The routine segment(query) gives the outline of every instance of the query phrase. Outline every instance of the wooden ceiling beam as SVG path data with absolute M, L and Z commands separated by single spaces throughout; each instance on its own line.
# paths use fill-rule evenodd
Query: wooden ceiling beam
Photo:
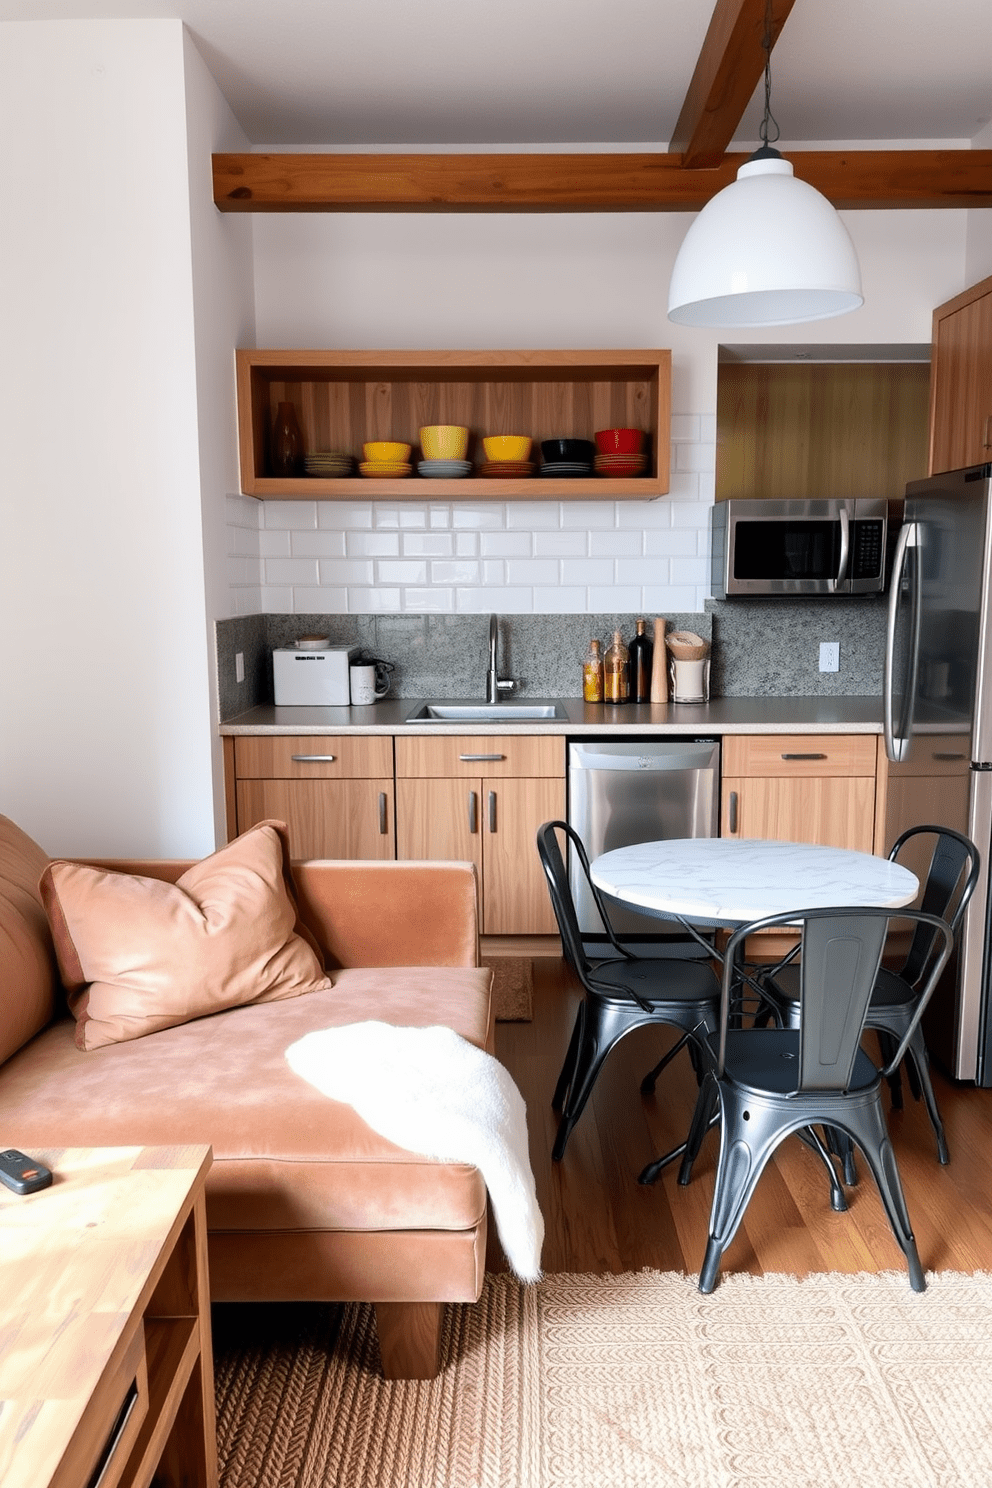
M 718 0 L 669 145 L 669 152 L 680 155 L 683 168 L 712 168 L 720 164 L 765 69 L 766 0 Z M 794 0 L 770 0 L 770 44 L 772 48 L 794 4 Z
M 483 212 L 656 211 L 697 212 L 712 196 L 735 179 L 737 169 L 749 157 L 743 153 L 727 155 L 713 170 L 684 169 L 680 154 L 250 154 L 213 155 L 214 202 L 222 212 Z M 992 206 L 992 149 L 784 152 L 799 176 L 824 194 L 837 208 L 960 208 Z

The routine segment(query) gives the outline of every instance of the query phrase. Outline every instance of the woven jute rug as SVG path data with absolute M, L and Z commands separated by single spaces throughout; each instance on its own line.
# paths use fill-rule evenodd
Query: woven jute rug
M 494 957 L 481 959 L 481 965 L 491 968 L 494 974 L 493 1001 L 496 1021 L 531 1021 L 533 1016 L 533 967 L 531 959 L 516 957 Z
M 985 1488 L 992 1483 L 992 1275 L 935 1274 L 924 1294 L 912 1294 L 905 1273 L 756 1278 L 728 1273 L 710 1298 L 699 1295 L 692 1277 L 645 1272 L 618 1276 L 552 1275 L 531 1289 L 506 1276 L 489 1276 L 479 1305 L 446 1309 L 445 1368 L 433 1382 L 382 1381 L 370 1307 L 219 1308 L 214 1324 L 222 1488 L 601 1488 L 845 1488 L 896 1483 L 901 1488 Z

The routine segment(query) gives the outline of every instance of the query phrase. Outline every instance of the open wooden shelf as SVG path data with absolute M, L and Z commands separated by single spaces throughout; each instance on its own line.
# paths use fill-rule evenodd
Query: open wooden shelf
M 383 351 L 243 350 L 237 351 L 237 369 L 242 492 L 260 499 L 381 500 L 555 500 L 654 499 L 669 490 L 671 353 L 667 350 Z M 592 438 L 598 428 L 634 426 L 647 432 L 648 469 L 645 476 L 631 479 L 591 478 L 461 479 L 364 479 L 276 478 L 267 473 L 267 443 L 278 402 L 293 403 L 307 450 L 339 449 L 360 460 L 364 441 L 389 439 L 411 443 L 415 471 L 420 426 L 453 423 L 470 428 L 469 458 L 482 461 L 482 437 L 498 434 L 530 435 L 538 463 L 540 440 L 552 437 Z

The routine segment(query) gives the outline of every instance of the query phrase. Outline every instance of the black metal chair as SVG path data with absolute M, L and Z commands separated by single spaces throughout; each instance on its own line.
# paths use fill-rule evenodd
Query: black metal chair
M 591 878 L 588 857 L 577 832 L 562 820 L 546 821 L 537 831 L 537 847 L 544 868 L 565 958 L 583 986 L 584 998 L 578 1010 L 566 1057 L 551 1101 L 561 1116 L 552 1154 L 554 1161 L 561 1160 L 570 1135 L 583 1110 L 605 1060 L 619 1040 L 637 1027 L 662 1023 L 681 1029 L 683 1034 L 663 1058 L 662 1068 L 686 1045 L 701 1079 L 700 1047 L 717 1026 L 721 987 L 711 965 L 703 960 L 640 957 L 631 953 L 615 934 L 603 898 Z M 584 874 L 615 956 L 591 962 L 585 950 L 557 833 L 565 836 Z
M 981 862 L 977 848 L 966 836 L 950 828 L 926 825 L 910 828 L 897 839 L 887 857 L 895 861 L 903 847 L 924 835 L 935 838 L 931 859 L 925 874 L 920 910 L 943 919 L 955 934 L 977 883 Z M 880 968 L 872 993 L 864 1026 L 878 1034 L 883 1059 L 891 1066 L 892 1054 L 912 1022 L 920 988 L 926 977 L 937 937 L 926 923 L 917 925 L 905 960 L 898 972 Z M 929 1070 L 929 1056 L 921 1026 L 917 1019 L 905 1051 L 905 1066 L 913 1097 L 919 1100 L 922 1094 L 937 1141 L 939 1163 L 949 1162 L 949 1152 Z M 763 968 L 760 980 L 775 1020 L 786 1026 L 796 1025 L 799 973 L 796 965 L 781 963 L 776 968 Z M 903 1106 L 899 1066 L 893 1067 L 888 1082 L 894 1109 Z M 847 1181 L 854 1180 L 849 1163 L 845 1162 Z
M 687 1182 L 704 1136 L 718 1114 L 721 1139 L 708 1242 L 699 1280 L 700 1291 L 713 1291 L 724 1251 L 733 1237 L 763 1170 L 777 1146 L 790 1134 L 816 1126 L 830 1127 L 860 1147 L 878 1186 L 892 1229 L 906 1257 L 912 1289 L 920 1292 L 926 1287 L 881 1102 L 881 1082 L 904 1056 L 953 945 L 952 929 L 938 916 L 917 911 L 844 907 L 790 912 L 767 917 L 737 929 L 725 949 L 719 1034 L 709 1039 L 711 1061 L 702 1081 L 679 1180 Z M 732 988 L 746 938 L 761 928 L 801 923 L 797 1027 L 732 1028 Z M 887 1065 L 880 1071 L 861 1046 L 862 1032 L 889 925 L 895 919 L 913 919 L 934 941 L 927 975 L 917 995 L 910 1023 Z

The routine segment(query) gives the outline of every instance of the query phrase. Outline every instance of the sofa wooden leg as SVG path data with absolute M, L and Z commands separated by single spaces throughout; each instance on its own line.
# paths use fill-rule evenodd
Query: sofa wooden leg
M 443 1303 L 390 1303 L 375 1303 L 379 1345 L 384 1375 L 390 1379 L 431 1379 L 438 1374 L 440 1366 L 440 1349 Z

